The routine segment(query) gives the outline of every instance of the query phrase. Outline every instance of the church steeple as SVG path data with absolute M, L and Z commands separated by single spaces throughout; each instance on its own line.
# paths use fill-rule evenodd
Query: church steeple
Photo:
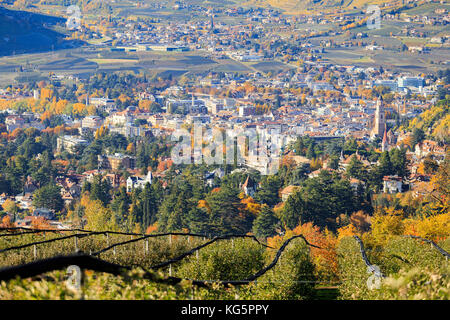
M 375 113 L 374 126 L 372 133 L 373 136 L 377 136 L 381 137 L 384 131 L 385 127 L 385 112 L 384 107 L 383 98 L 380 96 L 377 102 L 376 109 Z
M 387 151 L 388 151 L 389 143 L 388 144 L 387 131 L 387 127 L 385 123 L 384 136 L 383 134 L 382 147 L 381 145 L 382 149 L 382 152 Z

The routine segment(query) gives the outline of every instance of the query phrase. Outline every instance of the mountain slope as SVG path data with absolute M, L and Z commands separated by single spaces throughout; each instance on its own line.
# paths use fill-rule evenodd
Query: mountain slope
M 48 28 L 57 24 L 65 24 L 65 19 L 23 11 L 13 11 L 0 6 L 0 56 L 24 53 L 39 52 L 79 45 L 77 42 L 64 40 L 64 35 Z

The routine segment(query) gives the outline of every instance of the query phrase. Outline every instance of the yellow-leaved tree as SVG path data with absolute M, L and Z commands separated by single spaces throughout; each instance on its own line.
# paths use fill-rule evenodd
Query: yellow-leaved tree
M 107 230 L 117 230 L 116 226 L 112 212 L 110 209 L 103 206 L 101 200 L 91 200 L 87 194 L 82 196 L 81 203 L 84 208 L 84 216 L 87 222 L 85 228 L 88 230 L 100 231 Z
M 17 213 L 19 208 L 18 207 L 14 200 L 8 199 L 6 199 L 2 206 L 4 210 L 10 214 L 15 214 Z
M 393 208 L 386 208 L 386 214 L 377 213 L 372 217 L 371 222 L 371 232 L 364 234 L 364 239 L 369 243 L 374 246 L 384 246 L 392 237 L 404 234 L 405 229 L 404 220 L 404 214 L 403 210 L 396 210 Z
M 409 219 L 405 220 L 405 234 L 418 236 L 437 242 L 441 240 L 447 239 L 450 235 L 450 213 L 447 213 L 441 214 L 437 214 L 432 216 L 415 219 Z

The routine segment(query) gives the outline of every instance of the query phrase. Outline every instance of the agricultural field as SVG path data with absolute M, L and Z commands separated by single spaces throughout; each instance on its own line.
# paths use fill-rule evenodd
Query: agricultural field
M 439 70 L 440 67 L 438 62 L 445 62 L 448 58 L 447 50 L 436 50 L 431 54 L 422 54 L 406 52 L 396 52 L 388 50 L 378 51 L 369 51 L 362 48 L 355 49 L 355 48 L 348 49 L 342 48 L 332 48 L 325 51 L 323 60 L 328 62 L 346 65 L 347 64 L 352 64 L 363 67 L 378 67 L 381 65 L 401 71 L 426 72 L 432 70 Z
M 334 248 L 321 248 L 299 236 L 290 237 L 276 246 L 271 246 L 249 236 L 207 238 L 195 235 L 183 234 L 141 235 L 137 234 L 70 232 L 41 232 L 19 231 L 12 233 L 3 229 L 0 239 L 0 279 L 4 280 L 0 286 L 0 299 L 234 299 L 286 299 L 293 300 L 340 299 L 449 299 L 450 293 L 448 254 L 445 250 L 450 248 L 449 239 L 439 242 L 439 247 L 429 241 L 402 236 L 394 237 L 384 246 L 365 246 L 358 237 L 344 237 Z M 78 291 L 67 286 L 68 273 L 64 270 L 70 265 L 78 262 L 83 270 L 82 286 Z M 337 256 L 337 269 L 323 269 L 322 258 L 331 255 Z M 32 277 L 19 278 L 10 276 L 15 273 L 26 272 Z M 65 262 L 57 261 L 56 256 L 73 257 Z
M 47 79 L 50 72 L 83 78 L 97 71 L 113 72 L 118 71 L 146 72 L 150 74 L 163 74 L 170 72 L 179 75 L 186 73 L 200 73 L 212 71 L 220 72 L 252 72 L 252 69 L 239 62 L 229 59 L 212 59 L 200 52 L 177 53 L 147 52 L 112 52 L 107 49 L 86 50 L 80 49 L 56 51 L 50 53 L 28 54 L 4 57 L 0 57 L 0 84 L 6 84 L 14 80 L 21 80 L 28 81 L 32 80 L 27 71 L 17 72 L 20 67 L 26 66 L 33 71 L 33 77 L 39 79 Z M 276 67 L 278 69 L 278 62 Z

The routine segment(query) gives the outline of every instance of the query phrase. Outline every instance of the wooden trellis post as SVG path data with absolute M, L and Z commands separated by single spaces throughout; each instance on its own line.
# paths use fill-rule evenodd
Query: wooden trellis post
M 37 257 L 37 249 L 36 245 L 33 245 L 33 250 L 34 258 L 36 261 Z

